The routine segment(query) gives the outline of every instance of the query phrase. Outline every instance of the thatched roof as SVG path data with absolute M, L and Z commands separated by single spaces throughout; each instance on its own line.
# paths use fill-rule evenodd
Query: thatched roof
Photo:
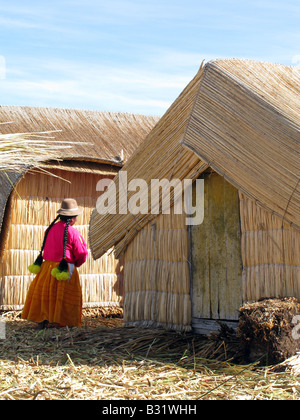
M 209 164 L 217 172 L 259 204 L 289 222 L 295 227 L 300 228 L 300 68 L 245 61 L 221 61 L 213 62 L 206 66 L 205 71 L 184 138 L 183 143 Z
M 242 60 L 216 60 L 208 63 L 202 68 L 123 167 L 128 172 L 128 182 L 135 178 L 145 179 L 150 187 L 151 179 L 195 178 L 206 168 L 210 166 L 249 197 L 268 210 L 279 216 L 297 229 L 300 229 L 300 146 L 300 68 Z M 117 253 L 121 252 L 136 234 L 154 215 L 130 215 L 99 215 L 95 209 L 90 220 L 90 242 L 94 258 L 98 258 L 115 244 Z M 114 178 L 118 188 L 119 177 Z
M 157 122 L 160 117 L 138 115 L 123 113 L 116 113 L 67 109 L 25 107 L 13 106 L 0 106 L 0 122 L 9 124 L 1 124 L 0 128 L 1 134 L 57 131 L 51 134 L 55 139 L 63 144 L 67 142 L 72 142 L 73 148 L 59 149 L 55 155 L 63 161 L 47 162 L 47 168 L 51 167 L 74 171 L 100 173 L 110 173 L 122 165 L 120 158 L 122 153 L 125 162 Z M 16 183 L 29 168 L 24 167 L 23 171 L 9 172 L 9 178 L 5 172 L 0 171 L 0 233 L 7 201 L 13 188 Z
M 1 133 L 16 133 L 54 131 L 59 130 L 54 135 L 56 141 L 67 142 L 73 142 L 76 146 L 61 152 L 61 156 L 63 160 L 77 159 L 87 161 L 106 162 L 108 161 L 113 163 L 116 161 L 115 157 L 119 157 L 122 150 L 123 150 L 125 162 L 157 122 L 160 118 L 152 116 L 147 116 L 124 113 L 116 113 L 84 110 L 49 108 L 26 107 L 12 106 L 0 106 L 0 122 L 13 122 L 10 124 L 5 124 L 1 125 Z

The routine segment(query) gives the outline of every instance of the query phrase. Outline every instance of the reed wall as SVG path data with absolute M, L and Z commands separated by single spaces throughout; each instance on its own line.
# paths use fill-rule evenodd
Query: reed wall
M 79 206 L 84 208 L 83 214 L 79 216 L 75 227 L 81 233 L 88 245 L 88 227 L 90 215 L 95 206 L 98 197 L 100 193 L 96 191 L 96 184 L 103 177 L 113 178 L 113 174 L 109 175 L 92 174 L 87 172 L 82 173 L 52 169 L 50 170 L 56 177 L 40 173 L 32 174 L 27 173 L 17 185 L 10 201 L 11 208 L 6 217 L 3 228 L 6 232 L 6 240 L 2 263 L 0 263 L 0 309 L 19 309 L 23 306 L 28 288 L 34 277 L 28 270 L 28 265 L 32 263 L 37 256 L 42 244 L 44 232 L 54 218 L 63 198 L 71 197 L 76 199 Z M 86 263 L 79 270 L 80 280 L 82 285 L 83 301 L 85 307 L 113 306 L 122 306 L 123 292 L 123 263 L 116 259 L 113 253 L 107 253 L 95 262 L 89 252 Z
M 300 232 L 296 230 L 277 216 L 265 210 L 240 192 L 240 204 L 242 236 L 243 282 L 243 301 L 255 301 L 265 297 L 293 297 L 300 298 Z
M 203 249 L 204 255 L 216 256 L 214 266 L 210 267 L 206 260 L 201 270 L 211 270 L 211 283 L 209 288 L 204 288 L 199 295 L 194 290 L 191 296 L 190 273 L 194 276 L 196 267 L 194 258 L 189 268 L 189 245 L 188 234 L 184 215 L 174 215 L 172 207 L 170 215 L 159 215 L 141 230 L 128 245 L 125 254 L 124 283 L 124 310 L 125 324 L 129 326 L 162 326 L 168 329 L 183 330 L 191 330 L 192 308 L 200 308 L 196 298 L 200 296 L 204 304 L 212 309 L 213 296 L 218 296 L 219 308 L 227 309 L 223 315 L 217 311 L 201 312 L 200 317 L 216 319 L 235 319 L 242 302 L 255 301 L 265 297 L 285 297 L 292 296 L 300 298 L 300 233 L 276 216 L 268 212 L 224 181 L 225 194 L 214 187 L 215 198 L 206 190 L 206 197 L 205 224 L 201 225 L 212 242 L 208 244 L 201 236 L 193 234 L 193 247 L 197 246 Z M 222 277 L 218 271 L 218 264 L 226 272 Z M 215 224 L 219 221 L 224 228 L 219 231 Z M 220 200 L 226 196 L 227 202 L 220 206 Z M 235 243 L 231 242 L 234 235 Z M 222 178 L 215 175 L 217 180 Z M 220 242 L 218 247 L 216 241 Z
M 189 330 L 191 326 L 190 280 L 188 260 L 188 235 L 185 223 L 185 215 L 175 215 L 172 208 L 170 215 L 160 215 L 142 229 L 129 244 L 125 253 L 124 284 L 125 293 L 124 304 L 125 325 L 150 326 L 162 326 L 169 329 L 182 330 Z

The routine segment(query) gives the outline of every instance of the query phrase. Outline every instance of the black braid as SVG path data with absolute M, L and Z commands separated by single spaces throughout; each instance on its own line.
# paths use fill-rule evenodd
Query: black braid
M 63 258 L 65 258 L 66 254 L 66 250 L 68 234 L 68 230 L 70 223 L 72 219 L 73 218 L 69 218 L 66 220 L 66 224 L 64 232 L 63 245 Z
M 60 271 L 67 271 L 68 269 L 68 265 L 65 259 L 66 253 L 67 242 L 68 234 L 68 229 L 72 219 L 72 217 L 64 216 L 60 216 L 60 219 L 65 222 L 66 222 L 63 239 L 63 258 L 60 263 L 58 267 Z

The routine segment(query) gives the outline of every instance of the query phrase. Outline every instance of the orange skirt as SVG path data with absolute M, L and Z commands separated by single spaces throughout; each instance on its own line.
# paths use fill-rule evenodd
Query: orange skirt
M 70 281 L 59 281 L 51 275 L 51 270 L 59 265 L 60 262 L 44 261 L 41 267 L 40 273 L 35 277 L 30 286 L 27 295 L 21 318 L 40 323 L 45 320 L 51 323 L 56 323 L 72 327 L 81 325 L 82 308 L 82 295 L 78 272 L 76 266 Z

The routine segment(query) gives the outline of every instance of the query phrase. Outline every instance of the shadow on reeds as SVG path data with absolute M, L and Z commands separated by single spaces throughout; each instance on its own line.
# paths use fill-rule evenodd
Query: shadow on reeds
M 123 327 L 123 318 L 115 317 L 105 318 L 84 316 L 81 328 L 48 328 L 38 332 L 35 323 L 21 320 L 19 316 L 6 320 L 6 340 L 1 340 L 0 351 L 0 359 L 15 361 L 22 360 L 28 362 L 38 360 L 39 364 L 62 365 L 69 363 L 89 365 L 119 364 L 123 361 L 152 361 L 159 364 L 172 364 L 181 368 L 195 370 L 204 363 L 213 364 L 223 362 L 242 364 L 247 362 L 242 353 L 236 333 L 231 329 L 225 326 L 221 328 L 220 332 L 207 337 L 188 332 L 182 333 L 149 328 Z
M 299 383 L 288 374 L 278 374 L 267 369 L 262 369 L 255 363 L 243 365 L 240 357 L 236 334 L 224 326 L 219 333 L 208 338 L 188 332 L 184 333 L 172 332 L 159 329 L 124 327 L 122 318 L 83 317 L 83 327 L 77 328 L 48 328 L 38 332 L 35 324 L 14 317 L 7 320 L 6 339 L 0 341 L 0 399 L 126 399 L 138 399 L 149 400 L 162 399 L 295 399 L 300 397 L 298 388 L 290 383 Z

